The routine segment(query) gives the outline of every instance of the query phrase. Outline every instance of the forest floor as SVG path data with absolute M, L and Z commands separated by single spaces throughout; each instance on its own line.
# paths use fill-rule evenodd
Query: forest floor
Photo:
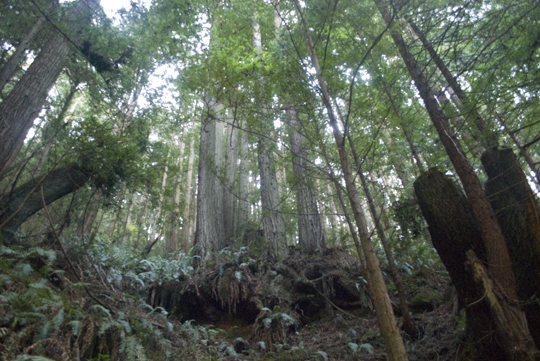
M 355 258 L 344 252 L 330 250 L 319 256 L 293 255 L 281 262 L 255 260 L 245 251 L 231 252 L 218 261 L 202 265 L 195 271 L 182 262 L 161 259 L 162 263 L 115 254 L 109 249 L 94 247 L 94 252 L 73 247 L 65 258 L 62 252 L 45 248 L 16 249 L 0 246 L 0 360 L 79 360 L 83 361 L 130 360 L 386 360 L 386 354 L 373 307 L 365 288 L 363 271 Z M 424 268 L 403 274 L 413 315 L 420 336 L 414 341 L 402 331 L 410 360 L 454 360 L 463 329 L 448 278 L 443 271 Z M 393 284 L 388 281 L 392 302 L 398 314 L 397 297 Z

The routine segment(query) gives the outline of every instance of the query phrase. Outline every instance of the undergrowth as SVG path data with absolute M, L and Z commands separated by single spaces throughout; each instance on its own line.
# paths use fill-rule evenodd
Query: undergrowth
M 53 250 L 43 247 L 0 246 L 0 360 L 7 360 L 144 360 L 166 360 L 172 357 L 170 341 L 163 334 L 172 331 L 173 326 L 167 319 L 167 312 L 160 308 L 155 309 L 145 303 L 141 296 L 148 285 L 152 283 L 187 277 L 192 270 L 189 257 L 182 255 L 170 260 L 156 256 L 145 259 L 133 252 L 100 242 L 85 246 L 81 239 L 71 243 L 69 256 L 78 274 L 74 275 L 72 269 L 67 267 L 62 254 Z

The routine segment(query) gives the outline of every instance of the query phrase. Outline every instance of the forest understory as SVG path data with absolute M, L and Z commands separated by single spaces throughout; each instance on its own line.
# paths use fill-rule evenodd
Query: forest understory
M 364 279 L 365 274 L 356 258 L 338 249 L 328 249 L 323 255 L 309 256 L 294 254 L 279 262 L 256 258 L 246 247 L 234 252 L 222 252 L 216 261 L 200 265 L 195 272 L 189 265 L 192 259 L 183 254 L 172 260 L 153 258 L 140 260 L 137 254 L 128 255 L 117 248 L 96 244 L 85 246 L 83 240 L 66 250 L 67 259 L 56 242 L 24 249 L 2 247 L 1 272 L 2 299 L 0 305 L 0 360 L 167 360 L 387 360 L 384 345 Z M 455 360 L 458 342 L 464 330 L 463 314 L 458 311 L 457 299 L 445 271 L 440 268 L 403 271 L 412 313 L 420 335 L 414 341 L 402 331 L 409 355 L 413 360 Z M 397 297 L 391 281 L 387 279 L 393 304 L 398 316 Z
M 370 0 L 124 0 L 0 0 L 0 361 L 274 360 L 503 361 L 540 361 L 540 2 L 536 0 Z

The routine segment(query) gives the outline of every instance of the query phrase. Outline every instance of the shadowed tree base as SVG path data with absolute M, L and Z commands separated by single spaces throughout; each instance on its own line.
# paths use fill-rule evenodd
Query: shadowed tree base
M 485 251 L 479 231 L 467 199 L 445 175 L 435 169 L 430 169 L 415 181 L 414 188 L 423 214 L 428 224 L 433 243 L 445 266 L 457 291 L 460 304 L 465 310 L 467 320 L 466 329 L 466 335 L 460 349 L 460 360 L 504 360 L 504 350 L 486 299 L 480 285 L 474 281 L 473 275 L 465 269 L 466 252 L 472 249 L 480 259 L 485 259 Z

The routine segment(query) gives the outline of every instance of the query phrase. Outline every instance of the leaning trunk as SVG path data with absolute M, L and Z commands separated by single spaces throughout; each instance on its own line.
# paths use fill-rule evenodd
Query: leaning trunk
M 316 71 L 317 78 L 323 102 L 327 110 L 329 121 L 339 153 L 341 166 L 344 176 L 347 192 L 358 228 L 363 251 L 366 261 L 370 294 L 373 300 L 388 356 L 390 361 L 407 360 L 404 344 L 396 324 L 394 315 L 386 287 L 375 251 L 369 235 L 362 205 L 354 182 L 354 178 L 341 132 L 338 126 L 327 85 L 321 71 L 314 45 L 309 32 L 309 27 L 302 12 L 299 2 L 295 0 L 295 6 L 303 26 L 303 37 L 313 65 Z
M 55 83 L 63 68 L 65 62 L 72 51 L 72 47 L 64 35 L 55 33 L 44 46 L 43 48 L 22 78 L 0 105 L 0 116 L 3 120 L 0 124 L 0 170 L 7 168 L 11 164 L 21 148 L 27 133 L 40 111 L 42 106 L 45 101 L 50 90 Z M 90 21 L 93 10 L 97 8 L 100 0 L 79 0 L 73 7 L 68 16 L 71 27 L 65 31 L 73 42 L 77 42 L 80 37 L 83 24 Z
M 493 210 L 479 180 L 465 154 L 445 115 L 437 102 L 425 76 L 399 31 L 395 26 L 391 26 L 391 35 L 424 102 L 426 108 L 450 159 L 460 179 L 471 205 L 473 214 L 481 233 L 485 248 L 491 276 L 495 279 L 497 287 L 511 299 L 517 299 L 515 280 L 505 240 Z M 525 326 L 525 329 L 517 329 L 499 328 L 504 340 L 508 342 L 504 345 L 509 357 L 525 360 L 538 352 L 525 325 L 517 320 L 522 318 L 523 314 L 518 305 L 507 302 L 500 305 L 508 310 L 507 314 L 515 316 L 517 322 L 512 322 L 508 325 Z M 374 0 L 388 25 L 392 25 L 392 18 L 382 0 Z M 514 336 L 523 335 L 528 336 L 523 338 Z
M 55 170 L 43 176 L 30 181 L 19 187 L 10 194 L 5 194 L 0 197 L 0 227 L 2 234 L 4 244 L 8 244 L 13 240 L 15 233 L 19 226 L 31 216 L 43 208 L 43 197 L 47 205 L 64 196 L 78 189 L 86 183 L 88 179 L 88 175 L 79 167 L 75 164 L 71 164 Z

